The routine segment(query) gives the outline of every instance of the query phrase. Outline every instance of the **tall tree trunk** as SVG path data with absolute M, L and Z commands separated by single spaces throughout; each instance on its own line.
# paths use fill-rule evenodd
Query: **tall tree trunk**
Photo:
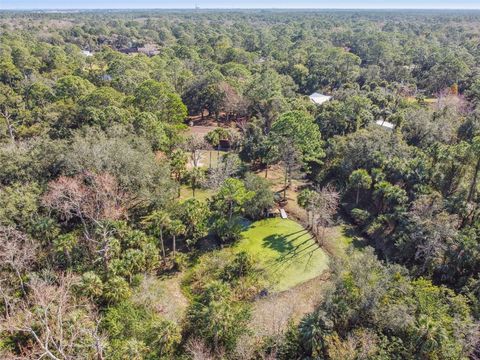
M 467 199 L 467 202 L 471 202 L 473 198 L 475 195 L 477 184 L 478 176 L 480 169 L 480 158 L 478 158 L 477 161 L 473 177 L 470 187 Z
M 13 129 L 13 125 L 11 121 L 10 115 L 7 111 L 1 113 L 4 118 L 5 118 L 10 138 L 13 144 L 14 142 L 15 144 L 15 138 Z
M 233 214 L 233 202 L 231 202 L 229 206 L 229 221 L 231 221 Z
M 162 256 L 164 260 L 166 256 L 165 253 L 165 249 L 163 237 L 163 231 L 164 230 L 160 229 L 160 239 L 162 255 Z

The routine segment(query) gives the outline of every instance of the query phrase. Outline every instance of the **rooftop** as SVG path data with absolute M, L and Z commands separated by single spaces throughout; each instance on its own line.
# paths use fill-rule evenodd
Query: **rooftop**
M 375 123 L 378 125 L 390 130 L 393 130 L 395 127 L 396 126 L 392 123 L 388 122 L 384 120 L 377 120 Z
M 324 95 L 317 92 L 314 93 L 309 96 L 309 97 L 311 101 L 318 105 L 320 105 L 328 101 L 332 98 L 332 96 Z

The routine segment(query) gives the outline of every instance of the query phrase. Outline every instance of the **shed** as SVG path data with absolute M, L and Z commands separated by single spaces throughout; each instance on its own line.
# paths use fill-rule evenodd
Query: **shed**
M 377 120 L 375 123 L 380 126 L 388 130 L 392 130 L 396 127 L 395 126 L 394 124 L 384 120 Z
M 287 219 L 288 217 L 286 211 L 282 208 L 280 208 L 280 215 L 282 219 Z
M 280 212 L 278 208 L 275 208 L 267 210 L 267 217 L 272 218 L 272 217 L 276 217 L 280 215 Z
M 90 57 L 94 55 L 91 51 L 87 50 L 83 50 L 81 51 L 82 55 L 83 55 L 87 57 Z
M 309 97 L 312 102 L 318 105 L 320 105 L 332 99 L 332 96 L 330 96 L 318 93 L 319 92 L 312 93 Z

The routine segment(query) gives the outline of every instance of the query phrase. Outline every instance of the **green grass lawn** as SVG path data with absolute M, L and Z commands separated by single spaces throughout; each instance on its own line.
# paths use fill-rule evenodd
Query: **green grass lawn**
M 200 201 L 205 201 L 211 197 L 214 193 L 215 192 L 209 189 L 196 189 L 195 192 L 195 198 Z M 193 198 L 193 194 L 192 190 L 190 186 L 182 185 L 180 189 L 180 200 L 186 200 L 192 198 Z
M 237 251 L 246 251 L 259 261 L 267 273 L 268 278 L 274 283 L 273 287 L 274 291 L 282 291 L 313 278 L 319 275 L 328 268 L 328 256 L 316 243 L 306 229 L 299 224 L 289 219 L 272 218 L 259 221 L 251 224 L 243 233 L 243 238 L 233 247 Z

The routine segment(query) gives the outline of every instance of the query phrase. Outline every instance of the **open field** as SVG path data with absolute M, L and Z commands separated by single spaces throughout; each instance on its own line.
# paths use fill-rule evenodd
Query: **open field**
M 328 267 L 328 256 L 314 241 L 308 231 L 299 224 L 291 220 L 276 218 L 259 221 L 251 224 L 243 233 L 243 239 L 234 246 L 235 250 L 247 252 L 258 258 L 262 266 L 266 269 L 268 276 L 273 282 L 275 291 L 282 291 L 321 275 Z
M 201 201 L 205 201 L 211 197 L 214 193 L 214 191 L 209 189 L 196 189 L 195 192 L 195 197 L 196 199 Z M 193 193 L 191 187 L 186 185 L 182 185 L 180 189 L 180 199 L 181 201 L 186 200 L 193 198 Z

